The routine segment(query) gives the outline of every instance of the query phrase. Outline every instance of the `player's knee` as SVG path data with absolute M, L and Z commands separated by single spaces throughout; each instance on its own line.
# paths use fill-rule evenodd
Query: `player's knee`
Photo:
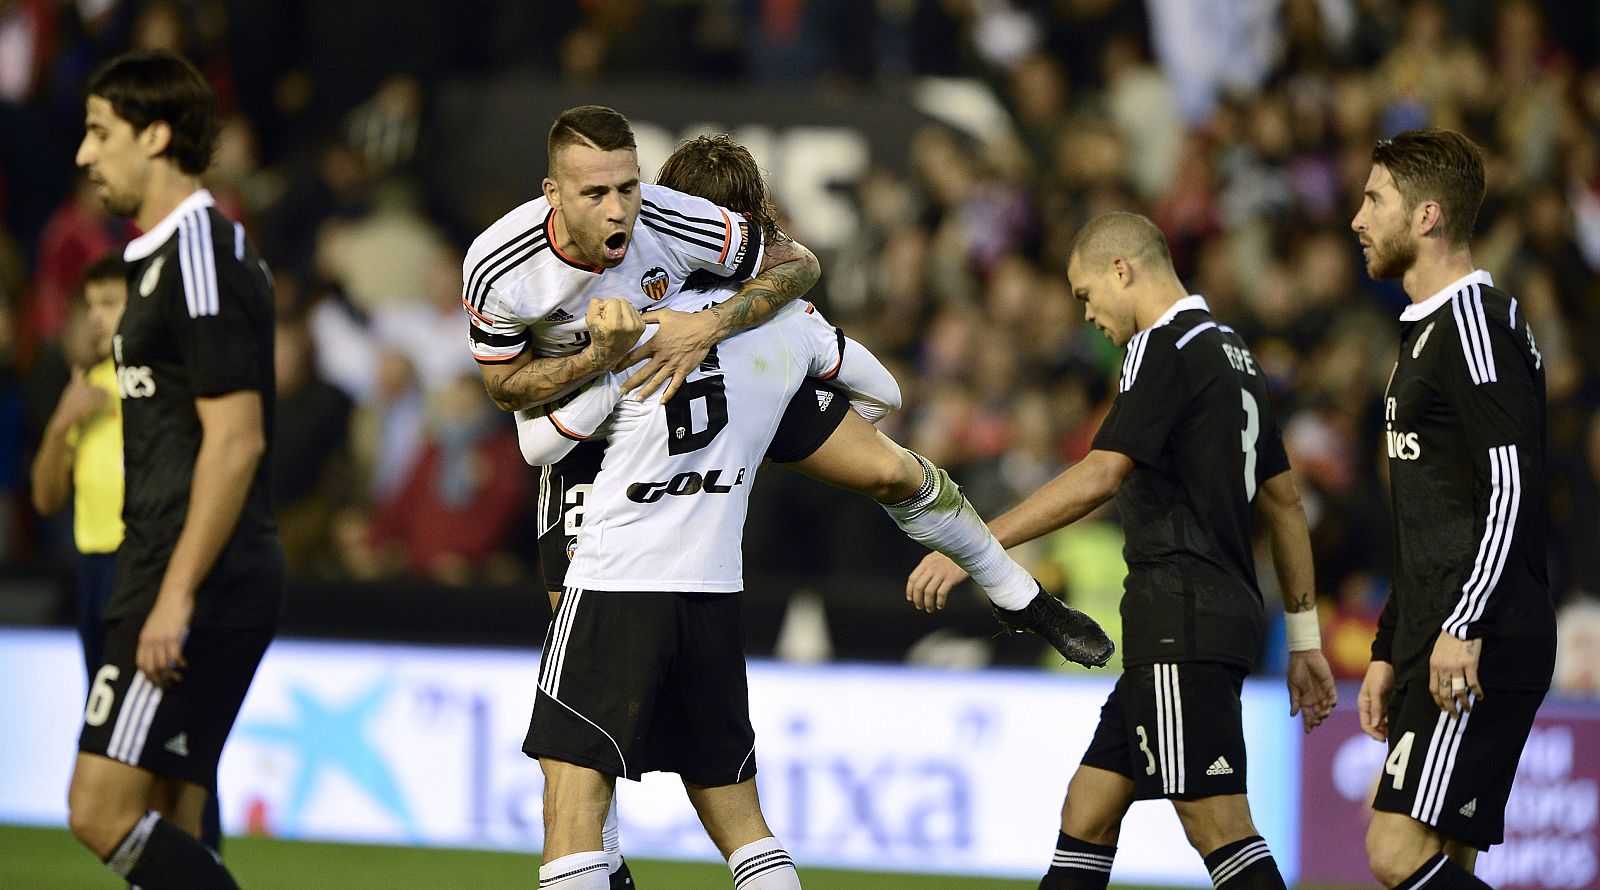
M 1383 886 L 1392 888 L 1398 885 L 1415 872 L 1432 854 L 1421 848 L 1403 833 L 1390 830 L 1380 818 L 1372 823 L 1366 837 L 1366 851 L 1371 873 Z
M 1063 804 L 1062 819 L 1063 831 L 1072 837 L 1090 843 L 1108 846 L 1115 846 L 1120 835 L 1121 817 L 1092 806 L 1085 806 L 1074 802 L 1069 793 L 1068 800 Z
M 916 496 L 924 481 L 924 472 L 921 465 L 910 452 L 902 448 L 879 449 L 861 468 L 864 474 L 863 486 L 860 493 L 882 503 L 895 503 Z
M 136 813 L 122 825 L 124 814 L 94 805 L 93 801 L 81 795 L 74 795 L 69 802 L 68 824 L 71 831 L 78 841 L 93 852 L 103 860 L 109 859 L 138 818 Z
M 1241 813 L 1230 807 L 1203 807 L 1185 806 L 1183 802 L 1178 802 L 1176 809 L 1182 826 L 1192 847 L 1203 856 L 1226 845 L 1258 834 L 1246 808 Z

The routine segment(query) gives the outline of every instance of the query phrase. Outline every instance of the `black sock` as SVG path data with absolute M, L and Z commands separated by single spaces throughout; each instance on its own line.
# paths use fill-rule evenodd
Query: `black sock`
M 1215 888 L 1230 890 L 1285 890 L 1285 883 L 1265 841 L 1259 836 L 1252 836 L 1224 845 L 1203 858 Z
M 201 842 L 152 810 L 137 823 L 107 862 L 108 867 L 131 884 L 150 890 L 181 888 L 188 890 L 239 890 L 237 883 Z
M 1090 843 L 1061 832 L 1058 836 L 1057 848 L 1053 857 L 1051 867 L 1039 884 L 1039 890 L 1104 890 L 1108 883 L 1116 849 L 1116 845 L 1103 845 Z
M 1397 886 L 1395 890 L 1472 890 L 1491 890 L 1490 886 L 1441 853 L 1428 860 L 1414 873 Z
M 219 802 L 216 793 L 212 792 L 207 795 L 207 799 L 202 817 L 200 841 L 220 858 L 222 839 Z

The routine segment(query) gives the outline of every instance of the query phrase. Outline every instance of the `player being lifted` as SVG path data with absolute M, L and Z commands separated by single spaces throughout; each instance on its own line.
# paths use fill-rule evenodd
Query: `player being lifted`
M 124 539 L 118 554 L 115 592 L 106 610 L 105 654 L 91 684 L 69 796 L 71 830 L 121 878 L 145 888 L 236 888 L 226 868 L 198 840 L 202 809 L 214 786 L 219 755 L 278 619 L 285 570 L 268 499 L 264 454 L 271 437 L 274 400 L 272 286 L 242 227 L 220 216 L 198 178 L 210 163 L 216 140 L 215 98 L 194 66 L 175 54 L 128 54 L 111 60 L 90 78 L 85 135 L 77 156 L 110 211 L 133 218 L 145 233 L 125 247 L 130 296 L 112 345 L 122 403 L 125 472 Z
M 1041 890 L 1103 890 L 1108 881 L 1124 814 L 1135 799 L 1168 798 L 1219 889 L 1283 888 L 1283 880 L 1249 813 L 1240 700 L 1242 681 L 1260 657 L 1266 623 L 1250 542 L 1252 510 L 1260 511 L 1267 525 L 1287 616 L 1291 713 L 1301 713 L 1307 732 L 1323 721 L 1336 703 L 1335 685 L 1320 646 L 1311 552 L 1305 518 L 1268 400 L 1265 379 L 1241 337 L 1213 318 L 1203 297 L 1185 293 L 1161 231 L 1145 217 L 1115 211 L 1092 219 L 1074 239 L 1067 272 L 1074 297 L 1086 304 L 1086 318 L 1126 351 L 1119 392 L 1088 456 L 990 524 L 1000 543 L 1014 547 L 1079 519 L 1115 495 L 1124 530 L 1128 572 L 1122 604 L 1125 670 L 1102 710 L 1100 723 L 1067 792 L 1057 849 Z M 924 608 L 939 608 L 964 572 L 936 553 L 925 559 L 908 581 L 908 597 Z
M 651 359 L 624 388 L 643 382 L 642 397 L 665 381 L 664 400 L 670 400 L 686 370 L 696 367 L 714 342 L 759 323 L 811 286 L 819 273 L 815 259 L 804 247 L 707 200 L 639 181 L 633 135 L 625 117 L 610 109 L 587 105 L 562 113 L 550 131 L 551 176 L 544 181 L 545 194 L 504 216 L 474 242 L 464 264 L 464 300 L 470 316 L 472 345 L 492 398 L 508 411 L 546 403 L 623 360 Z M 1102 664 L 1111 652 L 1097 626 L 1048 596 L 995 547 L 990 547 L 975 515 L 958 512 L 920 533 L 923 544 L 941 548 L 941 528 L 975 555 L 970 560 L 1008 626 L 1037 632 L 1070 659 Z M 878 448 L 875 430 L 852 427 L 866 449 L 852 448 L 852 461 L 835 461 L 829 480 L 891 500 L 899 493 L 937 487 L 946 498 L 955 489 L 930 466 L 901 449 Z M 653 313 L 662 330 L 632 357 L 607 326 L 587 326 L 589 300 L 622 298 L 636 306 L 679 305 L 691 276 L 725 279 L 740 288 L 733 296 L 702 313 Z M 579 484 L 559 470 L 544 486 L 556 507 L 544 513 L 547 526 Z M 871 465 L 857 460 L 868 453 L 880 459 Z
M 1519 303 L 1473 264 L 1469 241 L 1486 186 L 1481 152 L 1466 137 L 1443 129 L 1405 132 L 1377 145 L 1360 210 L 1352 221 L 1373 279 L 1399 279 L 1412 304 L 1403 311 L 1399 355 L 1385 395 L 1385 426 L 1396 571 L 1358 699 L 1362 729 L 1391 751 L 1379 781 L 1367 843 L 1370 868 L 1386 888 L 1463 888 L 1487 886 L 1472 875 L 1477 852 L 1503 840 L 1504 811 L 1523 746 L 1553 674 L 1556 640 L 1545 553 L 1545 390 L 1541 356 Z
M 1112 653 L 1111 642 L 1088 617 L 1044 593 L 1026 571 L 1006 555 L 946 473 L 879 433 L 869 422 L 898 407 L 898 386 L 874 356 L 839 331 L 840 360 L 825 377 L 853 377 L 862 382 L 854 395 L 855 411 L 832 405 L 833 390 L 813 379 L 796 391 L 777 439 L 781 446 L 770 457 L 810 476 L 877 500 L 910 537 L 961 562 L 991 598 L 1002 624 L 1013 630 L 1038 632 L 1065 657 L 1082 664 L 1102 665 Z M 681 193 L 705 197 L 751 221 L 767 245 L 790 243 L 780 230 L 760 170 L 747 150 L 725 136 L 704 136 L 685 142 L 663 163 L 657 183 Z M 541 552 L 547 587 L 558 593 L 583 509 L 582 497 L 597 470 L 603 446 L 586 443 L 545 472 L 541 487 Z M 739 304 L 745 291 L 727 296 L 737 282 L 695 272 L 679 298 L 695 306 L 712 303 L 702 315 L 721 317 L 746 312 Z M 893 406 L 857 397 L 863 391 L 894 396 Z M 648 317 L 686 323 L 679 312 L 663 308 Z M 648 345 L 627 360 L 634 361 L 648 354 Z M 524 421 L 540 411 L 524 412 Z

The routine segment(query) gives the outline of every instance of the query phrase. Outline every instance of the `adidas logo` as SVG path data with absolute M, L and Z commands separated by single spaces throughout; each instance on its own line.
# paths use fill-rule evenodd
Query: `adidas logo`
M 189 756 L 186 732 L 181 732 L 173 737 L 163 746 L 166 751 L 181 757 L 185 757 Z
M 1459 813 L 1466 818 L 1470 818 L 1474 817 L 1476 809 L 1476 799 L 1474 798 L 1460 808 Z
M 816 393 L 819 411 L 826 411 L 834 398 L 834 394 L 830 391 L 823 391 L 819 390 Z
M 542 319 L 543 323 L 559 324 L 572 321 L 574 316 L 560 308 L 557 308 Z
M 1211 776 L 1231 775 L 1234 774 L 1234 769 L 1228 763 L 1224 757 L 1219 756 L 1206 770 L 1206 775 Z

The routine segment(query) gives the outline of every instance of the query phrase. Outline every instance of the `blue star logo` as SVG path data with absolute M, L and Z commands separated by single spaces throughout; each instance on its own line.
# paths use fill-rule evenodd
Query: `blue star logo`
M 366 725 L 376 710 L 388 699 L 396 683 L 387 677 L 342 705 L 330 706 L 316 697 L 308 688 L 292 683 L 288 691 L 296 713 L 279 722 L 256 722 L 241 726 L 240 732 L 255 739 L 288 747 L 296 753 L 299 765 L 289 798 L 283 826 L 292 833 L 298 827 L 317 781 L 327 771 L 341 771 L 399 822 L 409 837 L 417 837 L 416 826 L 391 770 L 367 737 Z

